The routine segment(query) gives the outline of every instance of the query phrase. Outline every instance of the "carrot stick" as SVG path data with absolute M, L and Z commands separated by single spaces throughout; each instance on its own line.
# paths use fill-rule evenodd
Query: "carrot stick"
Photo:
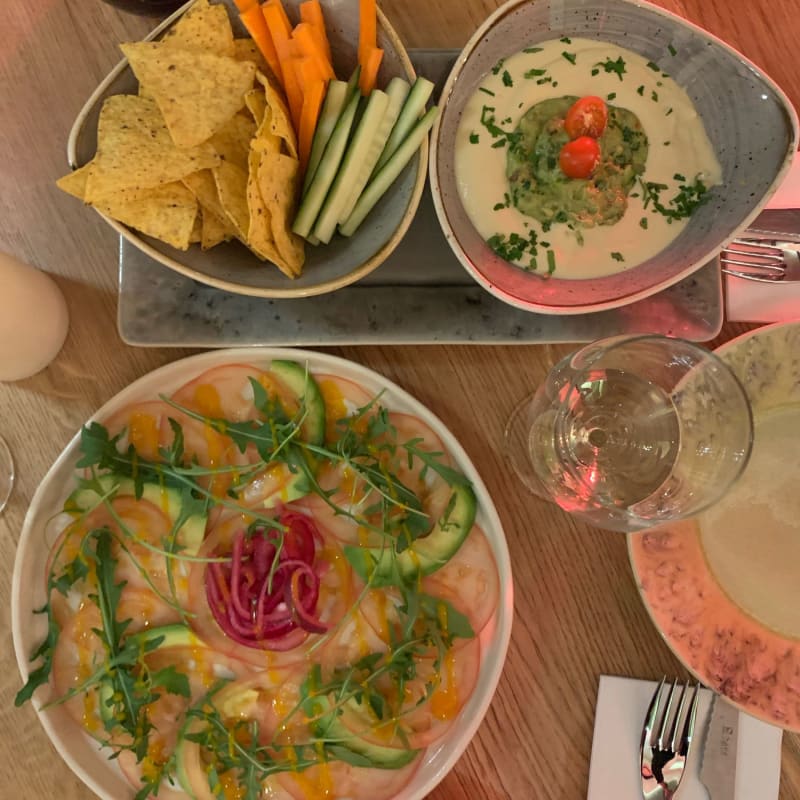
M 333 69 L 324 53 L 320 48 L 314 33 L 313 26 L 307 23 L 300 23 L 294 29 L 292 36 L 297 43 L 300 51 L 302 55 L 313 60 L 317 65 L 320 76 L 325 80 L 334 79 L 335 75 Z
M 279 81 L 283 83 L 282 71 L 276 48 L 257 0 L 253 0 L 253 4 L 240 13 L 240 18 L 273 72 Z
M 359 81 L 359 85 L 362 95 L 367 96 L 376 86 L 377 78 L 383 55 L 383 50 L 379 48 L 375 47 L 366 55 L 366 61 L 362 63 L 362 69 Z
M 286 95 L 293 124 L 295 131 L 299 130 L 301 116 L 303 103 L 303 91 L 299 76 L 299 64 L 297 64 L 298 59 L 290 56 L 287 60 L 282 60 L 282 64 L 284 77 L 284 88 Z
M 308 164 L 312 143 L 318 120 L 325 92 L 326 83 L 321 78 L 305 85 L 305 92 L 303 98 L 298 137 L 299 156 L 303 172 Z
M 311 24 L 314 28 L 315 33 L 322 46 L 328 62 L 332 64 L 330 44 L 327 35 L 322 9 L 319 0 L 306 0 L 299 5 L 301 21 Z
M 359 0 L 359 29 L 358 60 L 363 72 L 366 68 L 368 58 L 377 45 L 377 12 L 375 0 Z
M 280 19 L 283 28 L 287 37 L 291 36 L 291 29 L 292 27 L 287 14 L 280 0 L 267 0 L 262 6 L 265 10 L 267 6 L 272 7 L 276 10 L 276 14 Z
M 280 66 L 280 77 L 284 89 L 288 94 L 286 61 L 294 55 L 294 44 L 290 40 L 291 28 L 287 29 L 282 8 L 275 5 L 274 0 L 270 0 L 259 7 L 261 11 L 273 43 Z
M 305 56 L 299 56 L 294 62 L 297 76 L 304 93 L 307 87 L 319 80 L 327 81 L 326 76 L 322 73 L 316 60 Z
M 239 12 L 243 12 L 250 8 L 253 4 L 257 2 L 257 0 L 235 0 L 235 3 Z

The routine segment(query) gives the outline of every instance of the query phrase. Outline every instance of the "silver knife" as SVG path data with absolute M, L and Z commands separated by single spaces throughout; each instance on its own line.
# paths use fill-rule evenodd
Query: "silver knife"
M 737 757 L 739 711 L 715 694 L 708 724 L 703 751 L 700 778 L 707 789 L 711 800 L 735 800 L 735 788 Z

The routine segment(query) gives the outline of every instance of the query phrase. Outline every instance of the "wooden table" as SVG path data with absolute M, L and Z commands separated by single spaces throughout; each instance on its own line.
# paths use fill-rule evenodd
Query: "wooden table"
M 478 466 L 497 504 L 510 546 L 515 573 L 516 619 L 506 667 L 495 699 L 473 744 L 431 797 L 441 800 L 570 800 L 585 797 L 598 676 L 607 673 L 652 678 L 684 672 L 651 623 L 639 599 L 628 562 L 624 536 L 593 530 L 522 491 L 503 461 L 500 446 L 503 424 L 515 404 L 569 348 L 544 345 L 517 347 L 348 347 L 335 352 L 375 369 L 404 387 L 445 420 Z M 95 0 L 41 0 L 15 3 L 3 2 L 3 43 L 0 60 L 0 247 L 56 275 L 68 301 L 72 322 L 66 345 L 55 363 L 36 377 L 12 385 L 0 384 L 0 427 L 16 458 L 19 477 L 10 505 L 0 519 L 0 600 L 8 610 L 14 550 L 27 506 L 44 472 L 79 426 L 100 404 L 145 372 L 188 353 L 178 349 L 135 349 L 122 344 L 116 333 L 117 239 L 101 219 L 55 189 L 54 180 L 66 170 L 65 141 L 75 115 L 93 88 L 120 57 L 115 43 L 143 36 L 152 23 L 114 10 Z M 0 795 L 9 798 L 89 798 L 91 794 L 53 751 L 30 706 L 15 711 L 12 699 L 20 683 L 12 651 L 9 613 L 0 616 Z M 800 39 L 800 18 L 795 0 L 660 0 L 660 4 L 700 24 L 742 51 L 782 86 L 796 106 L 800 104 L 800 66 L 793 54 Z M 384 0 L 383 7 L 409 47 L 459 47 L 499 1 L 495 0 Z M 784 736 L 781 799 L 800 798 L 800 736 Z M 743 326 L 727 325 L 719 342 L 741 332 Z

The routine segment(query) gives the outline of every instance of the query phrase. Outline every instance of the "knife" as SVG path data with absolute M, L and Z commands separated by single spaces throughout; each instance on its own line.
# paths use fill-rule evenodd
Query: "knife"
M 701 780 L 707 789 L 711 800 L 735 800 L 735 796 L 739 711 L 731 705 L 727 703 L 718 695 L 714 695 L 712 708 L 703 749 L 700 776 Z

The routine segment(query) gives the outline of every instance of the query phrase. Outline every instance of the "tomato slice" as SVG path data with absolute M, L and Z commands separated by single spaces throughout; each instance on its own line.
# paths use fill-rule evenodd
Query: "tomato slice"
M 585 96 L 576 101 L 567 112 L 564 123 L 565 129 L 571 139 L 576 139 L 582 136 L 589 136 L 596 139 L 600 137 L 606 128 L 608 116 L 608 111 L 606 103 L 602 98 L 595 96 Z
M 425 463 L 416 455 L 409 460 L 407 451 L 398 445 L 393 456 L 388 450 L 382 453 L 386 469 L 396 476 L 397 480 L 419 497 L 432 525 L 443 513 L 450 498 L 450 487 L 433 469 L 425 469 Z M 335 513 L 330 504 L 314 493 L 303 499 L 300 504 L 309 510 L 319 527 L 346 544 L 379 547 L 383 544 L 383 537 L 377 532 L 345 515 Z M 328 465 L 321 470 L 317 480 L 325 491 L 336 490 L 330 499 L 334 504 L 355 514 L 363 515 L 363 510 L 379 501 L 377 495 L 352 469 L 336 465 Z M 387 421 L 396 429 L 396 439 L 392 437 L 399 445 L 415 440 L 415 447 L 422 451 L 437 454 L 437 460 L 446 465 L 451 464 L 442 442 L 430 427 L 413 415 L 390 413 Z M 375 516 L 373 521 L 378 522 L 380 517 Z
M 589 136 L 581 136 L 563 145 L 559 158 L 559 165 L 562 171 L 567 177 L 575 179 L 586 179 L 590 177 L 600 162 L 601 150 L 597 140 Z
M 329 374 L 315 375 L 316 381 L 322 395 L 326 414 L 326 442 L 337 440 L 341 434 L 339 422 L 353 416 L 373 400 L 373 396 L 357 383 Z
M 455 609 L 467 617 L 477 636 L 494 614 L 499 598 L 499 576 L 493 553 L 485 534 L 478 526 L 474 526 L 467 538 L 451 559 L 442 568 L 422 579 L 422 590 L 428 594 L 449 601 Z M 456 646 L 462 640 L 456 639 Z
M 286 788 L 294 800 L 308 800 L 312 798 L 347 798 L 347 800 L 372 800 L 376 798 L 395 797 L 411 779 L 419 766 L 421 759 L 417 758 L 410 764 L 399 769 L 387 769 L 355 767 L 340 761 L 333 761 L 309 768 L 303 771 L 279 773 L 278 778 L 281 785 Z
M 179 389 L 172 395 L 172 399 L 177 403 L 207 417 L 220 418 L 233 422 L 239 422 L 258 418 L 259 413 L 254 404 L 254 395 L 251 379 L 256 381 L 264 388 L 268 395 L 280 402 L 290 416 L 296 411 L 297 398 L 280 380 L 270 373 L 246 364 L 231 364 L 212 368 L 203 373 Z
M 463 647 L 447 651 L 438 670 L 435 658 L 416 658 L 416 675 L 406 683 L 404 695 L 395 718 L 380 721 L 367 706 L 362 706 L 356 714 L 351 707 L 345 706 L 341 716 L 342 723 L 352 731 L 368 741 L 387 747 L 402 748 L 409 746 L 413 749 L 427 747 L 445 735 L 455 722 L 462 708 L 471 695 L 476 684 L 480 667 L 480 644 L 478 638 L 472 638 Z M 378 682 L 377 686 L 389 702 L 391 708 L 397 708 L 396 687 L 392 684 Z M 417 705 L 425 696 L 430 683 L 434 689 L 428 700 Z

